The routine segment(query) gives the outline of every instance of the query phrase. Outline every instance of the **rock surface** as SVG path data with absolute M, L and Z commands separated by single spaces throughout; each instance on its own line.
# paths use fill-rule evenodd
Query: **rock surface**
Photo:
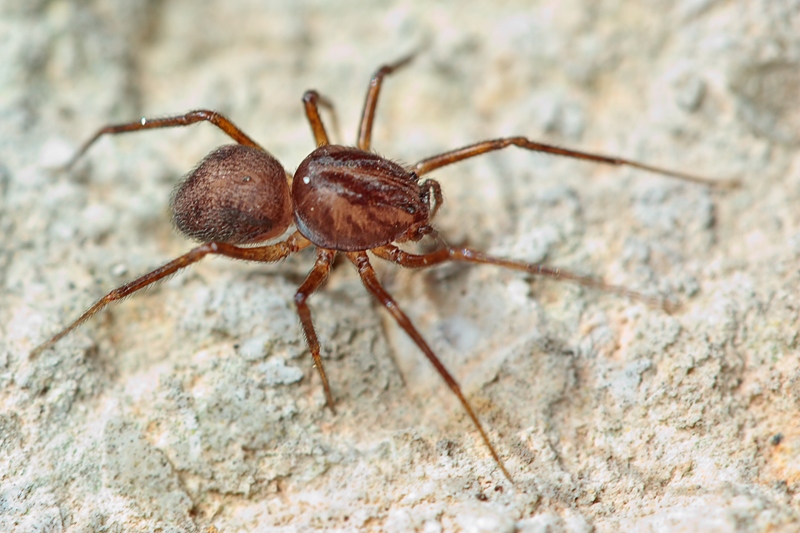
M 800 289 L 800 6 L 796 1 L 511 1 L 499 3 L 410 1 L 363 4 L 165 1 L 2 1 L 0 20 L 0 282 L 0 531 L 351 531 L 797 531 L 800 521 L 800 379 L 797 332 Z M 639 172 L 508 150 L 437 171 L 447 202 L 436 222 L 444 239 L 501 255 L 556 265 L 683 304 L 671 315 L 627 298 L 487 267 L 405 271 L 381 265 L 379 276 L 460 382 L 516 482 L 513 486 L 500 473 L 456 400 L 417 349 L 366 293 L 352 268 L 343 263 L 311 303 L 338 414 L 329 413 L 294 311 L 293 294 L 314 261 L 307 252 L 276 266 L 211 259 L 106 311 L 32 361 L 27 353 L 107 291 L 191 249 L 170 227 L 168 205 L 173 186 L 207 151 L 230 140 L 209 124 L 102 139 L 69 173 L 54 172 L 100 125 L 204 108 L 222 111 L 292 170 L 314 146 L 299 98 L 311 87 L 334 100 L 341 124 L 340 143 L 354 139 L 367 81 L 376 67 L 417 49 L 417 59 L 384 83 L 373 140 L 376 151 L 404 163 L 485 138 L 519 135 L 714 177 L 742 179 L 741 189 L 723 192 Z

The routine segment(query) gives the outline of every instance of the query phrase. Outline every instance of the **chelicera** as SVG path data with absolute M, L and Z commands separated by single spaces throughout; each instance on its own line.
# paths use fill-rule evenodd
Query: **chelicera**
M 439 183 L 422 177 L 442 167 L 510 146 L 618 166 L 623 165 L 701 184 L 731 186 L 731 182 L 714 182 L 688 174 L 662 169 L 625 159 L 588 153 L 535 142 L 523 137 L 495 138 L 429 157 L 406 167 L 371 152 L 371 134 L 377 101 L 384 77 L 411 61 L 411 56 L 377 69 L 369 85 L 355 147 L 331 144 L 319 113 L 320 106 L 333 109 L 331 103 L 312 89 L 304 94 L 303 103 L 317 146 L 300 164 L 293 176 L 271 155 L 223 115 L 209 110 L 196 110 L 177 116 L 104 126 L 83 145 L 67 165 L 67 169 L 103 135 L 189 125 L 203 121 L 211 122 L 238 143 L 213 150 L 178 186 L 171 201 L 175 225 L 184 235 L 203 244 L 161 267 L 111 291 L 60 332 L 33 350 L 32 357 L 48 348 L 111 303 L 124 298 L 167 277 L 212 254 L 248 261 L 272 263 L 313 245 L 317 249 L 315 264 L 295 295 L 295 302 L 308 346 L 321 379 L 329 408 L 335 408 L 307 301 L 311 295 L 325 283 L 336 255 L 342 253 L 355 267 L 364 285 L 426 356 L 461 403 L 504 476 L 512 478 L 458 384 L 404 312 L 382 286 L 370 262 L 369 254 L 405 267 L 424 268 L 450 261 L 487 264 L 571 281 L 664 307 L 664 302 L 627 289 L 551 267 L 495 257 L 467 248 L 442 246 L 430 253 L 409 253 L 395 244 L 418 241 L 436 232 L 430 224 L 443 201 Z M 294 224 L 296 230 L 284 240 L 275 244 L 259 245 L 282 235 Z

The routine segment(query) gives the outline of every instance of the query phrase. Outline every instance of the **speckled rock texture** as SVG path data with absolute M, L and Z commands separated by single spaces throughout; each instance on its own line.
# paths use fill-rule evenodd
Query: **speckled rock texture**
M 800 529 L 800 376 L 798 350 L 800 217 L 800 2 L 787 0 L 423 2 L 90 1 L 0 1 L 0 530 L 9 532 L 254 531 L 794 532 Z M 104 138 L 68 173 L 55 170 L 101 125 L 208 108 L 223 112 L 292 170 L 315 145 L 299 99 L 311 87 L 334 100 L 341 125 L 336 141 L 353 142 L 368 80 L 379 65 L 420 49 L 414 63 L 386 80 L 379 104 L 373 148 L 405 164 L 482 139 L 518 135 L 724 179 L 741 179 L 739 190 L 723 191 L 644 173 L 509 149 L 435 172 L 446 198 L 436 224 L 444 240 L 501 255 L 558 266 L 682 304 L 672 315 L 616 295 L 490 267 L 445 266 L 427 271 L 407 271 L 375 260 L 379 277 L 460 382 L 516 482 L 504 479 L 460 405 L 416 347 L 367 294 L 350 264 L 337 265 L 326 287 L 310 300 L 338 410 L 330 413 L 294 310 L 294 292 L 314 262 L 307 251 L 274 266 L 209 258 L 158 286 L 113 306 L 33 360 L 28 352 L 110 290 L 192 248 L 171 226 L 168 198 L 183 174 L 228 138 L 209 124 Z

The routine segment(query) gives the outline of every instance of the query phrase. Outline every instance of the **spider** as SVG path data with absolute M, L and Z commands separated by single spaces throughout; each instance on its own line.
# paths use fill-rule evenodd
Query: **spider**
M 312 89 L 303 94 L 303 103 L 317 146 L 300 164 L 293 176 L 268 152 L 222 114 L 201 108 L 181 115 L 106 126 L 95 132 L 64 167 L 68 170 L 102 135 L 183 126 L 207 120 L 238 143 L 216 148 L 199 163 L 175 189 L 171 203 L 175 225 L 182 234 L 201 243 L 187 253 L 150 272 L 109 292 L 71 323 L 31 352 L 31 358 L 48 348 L 114 301 L 123 299 L 213 254 L 246 261 L 273 263 L 311 246 L 316 247 L 316 263 L 296 292 L 294 299 L 309 351 L 320 376 L 328 407 L 335 413 L 334 403 L 307 299 L 326 282 L 335 257 L 341 252 L 355 266 L 363 284 L 416 344 L 456 396 L 503 475 L 513 483 L 512 478 L 459 385 L 391 295 L 382 286 L 366 253 L 409 268 L 425 268 L 451 261 L 492 265 L 570 281 L 644 301 L 656 307 L 669 308 L 665 301 L 595 279 L 548 266 L 495 257 L 476 250 L 440 244 L 434 252 L 416 254 L 403 251 L 396 243 L 414 242 L 436 233 L 431 223 L 443 200 L 439 182 L 421 178 L 436 169 L 510 146 L 606 164 L 631 167 L 700 184 L 732 187 L 734 182 L 718 182 L 625 159 L 589 153 L 531 141 L 523 136 L 487 140 L 429 157 L 406 167 L 371 152 L 371 135 L 377 102 L 384 78 L 411 61 L 413 55 L 379 68 L 370 80 L 355 147 L 331 144 L 319 112 L 320 106 L 334 112 L 333 103 Z M 296 230 L 283 241 L 272 244 L 260 244 L 283 235 L 294 224 Z

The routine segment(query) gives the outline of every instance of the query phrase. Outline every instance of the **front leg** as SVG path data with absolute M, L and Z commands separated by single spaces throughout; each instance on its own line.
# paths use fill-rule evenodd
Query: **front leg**
M 442 167 L 490 152 L 514 146 L 527 150 L 574 158 L 598 163 L 619 166 L 626 166 L 665 176 L 724 189 L 733 189 L 740 185 L 737 180 L 720 181 L 682 172 L 665 169 L 614 156 L 609 156 L 574 150 L 552 145 L 532 141 L 524 137 L 507 137 L 480 142 L 423 159 L 409 168 L 420 176 Z
M 408 268 L 426 268 L 450 261 L 492 265 L 524 272 L 531 274 L 569 281 L 584 286 L 616 294 L 645 303 L 649 306 L 662 309 L 669 313 L 675 310 L 675 304 L 663 299 L 646 295 L 621 286 L 612 285 L 598 279 L 578 274 L 558 268 L 536 263 L 530 263 L 491 256 L 482 252 L 466 248 L 459 248 L 447 247 L 425 254 L 414 254 L 406 252 L 392 244 L 369 250 L 380 258 L 387 260 Z

